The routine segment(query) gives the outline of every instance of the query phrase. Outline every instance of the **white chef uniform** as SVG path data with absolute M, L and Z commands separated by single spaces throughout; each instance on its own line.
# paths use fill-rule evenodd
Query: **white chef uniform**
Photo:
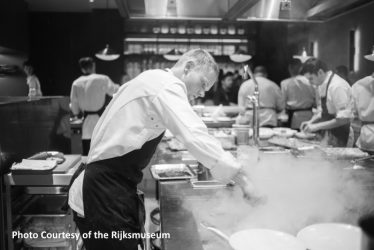
M 277 126 L 277 112 L 284 110 L 284 103 L 281 91 L 277 84 L 264 77 L 260 76 L 255 76 L 258 83 L 260 96 L 259 105 L 260 106 L 259 115 L 260 126 Z M 238 99 L 238 105 L 241 107 L 247 108 L 247 107 L 251 108 L 252 106 L 247 98 L 248 95 L 253 95 L 255 87 L 255 85 L 252 79 L 251 79 L 244 82 L 241 86 L 239 90 Z M 248 119 L 252 119 L 252 114 L 247 114 Z M 250 110 L 249 113 L 253 113 Z
M 189 103 L 185 84 L 180 80 L 169 70 L 148 70 L 121 86 L 119 90 L 101 117 L 95 128 L 91 142 L 91 147 L 88 157 L 88 163 L 120 156 L 142 147 L 144 143 L 157 137 L 167 129 L 171 131 L 177 139 L 184 143 L 189 152 L 201 163 L 215 173 L 215 177 L 226 181 L 235 175 L 240 167 L 236 160 L 231 153 L 224 151 L 219 141 L 207 133 L 207 128 L 200 118 L 193 110 Z M 84 215 L 82 196 L 83 173 L 75 181 L 71 187 L 69 195 L 69 204 L 77 213 Z
M 353 97 L 354 99 L 354 108 L 355 114 L 359 119 L 362 123 L 360 135 L 357 141 L 357 146 L 362 149 L 368 151 L 374 152 L 374 79 L 373 75 L 362 78 L 352 86 Z

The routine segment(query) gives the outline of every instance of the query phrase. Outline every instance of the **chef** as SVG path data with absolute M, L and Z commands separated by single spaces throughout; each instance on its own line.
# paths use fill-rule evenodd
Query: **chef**
M 353 84 L 352 88 L 354 103 L 354 112 L 361 122 L 362 126 L 361 125 L 360 135 L 356 143 L 359 148 L 373 155 L 374 155 L 374 72 L 373 74 L 365 77 L 359 80 Z
M 327 144 L 336 147 L 346 147 L 349 138 L 350 130 L 350 121 L 353 117 L 352 106 L 352 98 L 351 87 L 346 81 L 336 74 L 328 69 L 324 62 L 315 58 L 309 58 L 304 64 L 302 68 L 301 73 L 309 80 L 311 84 L 318 86 L 321 99 L 321 108 L 323 109 L 309 120 L 302 123 L 300 129 L 305 132 L 312 132 L 325 131 L 327 136 Z
M 289 63 L 288 69 L 291 77 L 286 79 L 281 82 L 281 89 L 285 103 L 286 110 L 288 117 L 288 126 L 293 129 L 299 129 L 302 122 L 307 121 L 311 119 L 313 115 L 312 108 L 316 106 L 315 92 L 314 88 L 304 76 L 300 75 L 300 72 L 302 64 L 299 59 L 292 59 Z
M 82 129 L 82 141 L 83 155 L 87 155 L 90 147 L 91 137 L 95 126 L 101 114 L 103 113 L 105 106 L 109 101 L 111 97 L 118 89 L 119 85 L 113 83 L 108 76 L 95 73 L 95 64 L 93 59 L 89 57 L 79 59 L 79 64 L 83 75 L 74 81 L 72 85 L 70 99 L 71 100 L 70 107 L 73 113 L 76 117 L 83 111 L 84 119 Z
M 73 183 L 69 192 L 69 204 L 75 212 L 75 220 L 80 232 L 97 231 L 105 232 L 109 234 L 113 231 L 126 231 L 126 233 L 140 233 L 143 223 L 138 211 L 142 211 L 144 207 L 136 195 L 137 185 L 142 179 L 142 169 L 146 167 L 155 151 L 166 129 L 170 130 L 178 140 L 184 143 L 186 147 L 195 158 L 210 170 L 214 178 L 226 182 L 233 180 L 241 186 L 245 195 L 251 195 L 254 190 L 248 178 L 241 170 L 241 166 L 231 154 L 223 150 L 220 143 L 213 137 L 208 134 L 207 128 L 189 104 L 189 100 L 202 96 L 217 81 L 218 67 L 213 58 L 206 50 L 196 49 L 184 54 L 171 69 L 161 70 L 149 70 L 142 73 L 121 87 L 107 107 L 94 130 L 86 167 L 78 176 Z M 98 249 L 137 249 L 138 239 L 91 239 L 83 239 L 87 250 Z
M 254 70 L 254 76 L 258 82 L 259 94 L 260 92 L 259 99 L 259 119 L 261 127 L 277 127 L 277 113 L 281 112 L 284 108 L 284 103 L 281 91 L 278 85 L 272 81 L 267 78 L 267 69 L 263 66 L 257 66 Z M 244 109 L 253 108 L 247 97 L 254 94 L 255 84 L 253 80 L 249 79 L 243 83 L 240 87 L 238 95 L 238 105 Z M 240 124 L 252 123 L 252 109 L 244 113 L 239 115 L 236 122 Z

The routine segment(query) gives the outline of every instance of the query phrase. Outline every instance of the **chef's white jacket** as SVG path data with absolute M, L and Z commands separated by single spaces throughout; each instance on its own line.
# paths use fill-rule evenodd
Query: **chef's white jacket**
M 29 88 L 29 91 L 28 96 L 42 96 L 42 93 L 40 83 L 38 77 L 35 75 L 30 75 L 32 76 L 27 76 L 26 82 Z
M 353 103 L 352 90 L 348 82 L 346 81 L 338 75 L 334 74 L 333 78 L 331 80 L 327 94 L 327 98 L 326 103 L 327 109 L 330 114 L 335 114 L 337 119 L 344 118 L 353 119 Z M 325 81 L 318 87 L 320 97 L 322 98 L 326 96 L 326 89 L 328 81 L 333 71 L 328 71 Z
M 285 103 L 286 108 L 291 110 L 300 109 L 305 109 L 309 108 L 316 107 L 316 92 L 315 88 L 311 85 L 306 77 L 300 75 L 286 79 L 281 82 L 281 89 L 282 93 Z M 292 123 L 290 128 L 296 128 L 298 129 L 303 121 L 307 121 L 311 119 L 313 114 L 312 110 L 308 111 L 296 111 L 293 115 Z
M 277 112 L 284 110 L 284 103 L 281 91 L 278 85 L 268 79 L 261 76 L 255 76 L 259 86 L 259 91 L 260 95 L 259 100 L 260 109 L 259 112 L 259 116 L 260 126 L 264 126 L 268 125 L 273 126 L 277 126 Z M 253 95 L 255 87 L 255 85 L 252 79 L 251 79 L 244 82 L 240 87 L 238 95 L 238 105 L 245 108 L 246 106 L 252 107 L 252 105 L 247 98 L 248 95 Z M 252 114 L 247 114 L 248 119 L 252 119 Z M 252 113 L 252 111 L 248 111 L 247 113 Z
M 368 76 L 361 79 L 355 83 L 352 87 L 353 96 L 354 100 L 354 108 L 355 114 L 360 120 L 364 122 L 369 122 L 373 124 L 362 125 L 360 135 L 357 141 L 357 146 L 364 150 L 370 151 L 374 151 L 374 76 Z
M 109 77 L 104 75 L 98 74 L 91 74 L 87 75 L 81 76 L 73 82 L 71 90 L 70 101 L 70 107 L 73 113 L 77 116 L 80 112 L 87 111 L 96 111 L 100 109 L 104 104 L 106 95 L 112 96 L 118 89 L 119 85 L 113 83 Z M 99 119 L 99 115 L 95 114 L 91 114 L 86 117 L 83 122 L 82 129 L 82 139 L 91 139 L 92 134 L 95 126 Z
M 226 181 L 232 178 L 240 169 L 240 165 L 231 153 L 224 151 L 219 141 L 209 134 L 206 126 L 201 119 L 193 110 L 188 100 L 186 86 L 181 80 L 174 76 L 170 70 L 149 70 L 142 73 L 132 80 L 121 86 L 95 127 L 87 162 L 89 163 L 101 160 L 117 157 L 141 148 L 144 143 L 157 137 L 167 129 L 171 131 L 175 137 L 185 145 L 188 150 L 198 161 L 211 170 L 215 178 Z M 81 174 L 72 185 L 69 196 L 69 205 L 79 214 L 84 215 L 82 192 L 83 174 Z

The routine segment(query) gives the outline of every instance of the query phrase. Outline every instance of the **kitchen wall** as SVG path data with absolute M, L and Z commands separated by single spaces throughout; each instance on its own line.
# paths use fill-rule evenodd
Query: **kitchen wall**
M 311 26 L 311 30 L 309 40 L 312 41 L 318 41 L 319 51 L 319 58 L 325 61 L 332 69 L 341 64 L 348 66 L 349 62 L 349 31 L 355 29 L 359 30 L 361 37 L 358 48 L 357 48 L 359 55 L 359 70 L 356 72 L 351 72 L 350 76 L 351 80 L 355 81 L 367 75 L 371 74 L 374 70 L 374 63 L 363 58 L 363 56 L 370 53 L 373 45 L 374 45 L 374 31 L 373 27 L 374 21 L 374 2 L 371 3 L 360 8 L 321 24 Z
M 0 96 L 23 96 L 27 95 L 28 91 L 26 83 L 26 79 L 21 70 L 21 66 L 25 59 L 28 49 L 28 37 L 27 14 L 27 6 L 23 0 L 0 0 L 0 22 L 1 26 L 0 31 L 0 65 L 7 67 L 12 66 L 17 66 L 20 68 L 15 72 L 7 74 L 0 72 Z
M 78 63 L 79 58 L 86 56 L 94 57 L 95 52 L 103 49 L 107 43 L 118 52 L 123 52 L 123 20 L 119 15 L 118 11 L 104 11 L 96 10 L 91 13 L 30 13 L 29 18 L 30 42 L 29 57 L 34 62 L 44 95 L 69 95 L 72 82 L 81 75 Z M 102 73 L 108 75 L 114 82 L 118 82 L 121 76 L 123 68 L 123 60 L 119 59 L 112 62 L 104 62 L 96 59 L 96 63 L 97 73 Z

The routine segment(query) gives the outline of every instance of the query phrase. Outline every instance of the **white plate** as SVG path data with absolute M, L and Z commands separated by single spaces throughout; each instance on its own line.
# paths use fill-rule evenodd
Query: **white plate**
M 236 250 L 306 250 L 306 246 L 297 238 L 289 234 L 282 232 L 273 230 L 265 229 L 247 229 L 249 230 L 240 231 L 233 234 L 230 238 L 230 243 L 232 247 Z
M 297 133 L 297 131 L 289 128 L 279 127 L 277 128 L 273 128 L 274 133 L 275 135 L 288 138 L 289 137 L 291 137 Z
M 304 139 L 311 139 L 315 138 L 316 134 L 314 133 L 296 132 L 298 133 L 295 133 L 295 135 L 297 138 Z
M 320 224 L 315 224 L 307 227 L 303 229 L 297 234 L 297 238 L 304 242 L 309 250 L 360 250 L 360 241 L 362 233 L 360 228 L 352 225 L 347 224 L 333 223 L 322 223 Z
M 274 131 L 270 128 L 261 128 L 260 127 L 259 132 L 260 139 L 267 139 L 271 138 L 274 134 Z M 253 135 L 253 131 L 251 128 L 249 131 L 249 136 L 251 137 Z

